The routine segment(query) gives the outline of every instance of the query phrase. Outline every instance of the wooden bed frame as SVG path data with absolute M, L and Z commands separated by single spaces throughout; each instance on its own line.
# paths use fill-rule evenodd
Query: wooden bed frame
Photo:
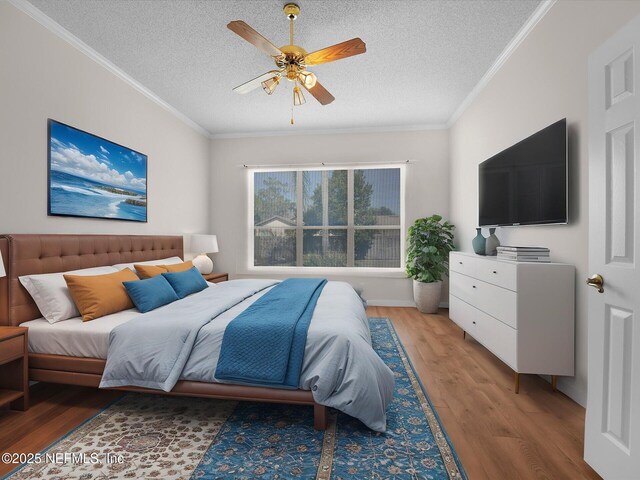
M 176 256 L 183 258 L 183 240 L 181 236 L 71 235 L 39 234 L 0 235 L 0 252 L 4 261 L 7 276 L 0 279 L 0 325 L 17 326 L 24 322 L 43 317 L 31 297 L 18 280 L 22 275 L 51 273 L 117 264 L 161 259 Z M 273 403 L 308 405 L 314 407 L 314 429 L 325 430 L 327 422 L 327 407 L 315 403 L 311 391 L 268 388 L 180 380 L 170 392 L 134 387 L 125 387 L 114 389 L 158 394 Z M 98 387 L 106 361 L 101 359 L 29 353 L 29 379 L 36 381 L 94 387 Z

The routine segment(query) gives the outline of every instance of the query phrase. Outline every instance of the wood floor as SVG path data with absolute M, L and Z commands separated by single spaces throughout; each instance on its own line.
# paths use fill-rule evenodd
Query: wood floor
M 549 383 L 537 376 L 529 375 L 521 376 L 520 392 L 517 396 L 513 391 L 513 371 L 469 336 L 465 340 L 461 329 L 447 318 L 448 310 L 441 310 L 440 315 L 423 315 L 413 308 L 370 307 L 366 312 L 371 316 L 390 317 L 424 385 L 461 460 L 470 480 L 561 479 L 571 480 L 600 478 L 583 460 L 584 409 L 561 393 L 552 391 Z
M 438 315 L 422 315 L 415 308 L 369 307 L 368 316 L 390 317 L 456 449 L 470 480 L 488 479 L 493 480 L 540 479 L 560 480 L 599 479 L 598 475 L 582 460 L 584 419 L 584 409 L 559 392 L 554 393 L 547 382 L 536 376 L 522 376 L 519 396 L 513 393 L 513 372 L 471 338 L 463 339 L 462 331 L 448 319 L 446 309 Z M 122 394 L 79 387 L 38 384 L 31 388 L 31 408 L 26 412 L 0 410 L 0 452 L 38 452 L 98 412 Z M 0 463 L 0 477 L 10 471 L 13 466 Z

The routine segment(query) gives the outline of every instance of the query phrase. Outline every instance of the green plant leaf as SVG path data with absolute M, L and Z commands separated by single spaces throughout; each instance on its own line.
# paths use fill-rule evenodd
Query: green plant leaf
M 409 277 L 422 282 L 430 283 L 440 281 L 448 271 L 448 255 L 454 248 L 453 239 L 455 226 L 447 221 L 442 222 L 442 217 L 438 215 L 433 215 L 429 217 L 418 219 L 408 229 L 406 257 L 406 272 Z

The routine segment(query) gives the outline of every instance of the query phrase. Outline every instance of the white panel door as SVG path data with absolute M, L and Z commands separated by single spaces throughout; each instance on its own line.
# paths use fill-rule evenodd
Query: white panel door
M 638 263 L 640 252 L 640 209 L 638 191 L 640 187 L 640 102 L 638 98 L 640 77 L 640 17 L 637 17 L 591 54 L 589 61 L 589 266 L 591 275 L 599 275 L 603 278 L 602 293 L 595 288 L 589 292 L 588 353 L 588 396 L 585 438 L 585 460 L 606 480 L 640 480 L 640 267 Z M 590 282 L 597 287 L 600 277 Z

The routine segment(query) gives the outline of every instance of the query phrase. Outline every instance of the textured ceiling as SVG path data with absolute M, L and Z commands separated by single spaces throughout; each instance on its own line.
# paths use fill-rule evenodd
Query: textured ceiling
M 296 126 L 290 127 L 291 85 L 285 81 L 270 98 L 260 88 L 244 96 L 232 92 L 232 88 L 273 68 L 271 59 L 226 28 L 228 21 L 242 19 L 278 46 L 288 43 L 288 22 L 281 11 L 284 1 L 268 0 L 205 1 L 171 0 L 29 0 L 32 4 L 162 99 L 215 135 L 239 133 L 340 129 L 445 124 L 540 3 L 536 0 L 351 1 L 298 0 L 302 12 L 296 23 L 296 43 L 310 52 L 355 37 L 360 37 L 368 44 L 366 54 L 312 68 L 322 83 L 337 99 L 328 106 L 321 106 L 307 93 L 307 104 L 295 108 Z

